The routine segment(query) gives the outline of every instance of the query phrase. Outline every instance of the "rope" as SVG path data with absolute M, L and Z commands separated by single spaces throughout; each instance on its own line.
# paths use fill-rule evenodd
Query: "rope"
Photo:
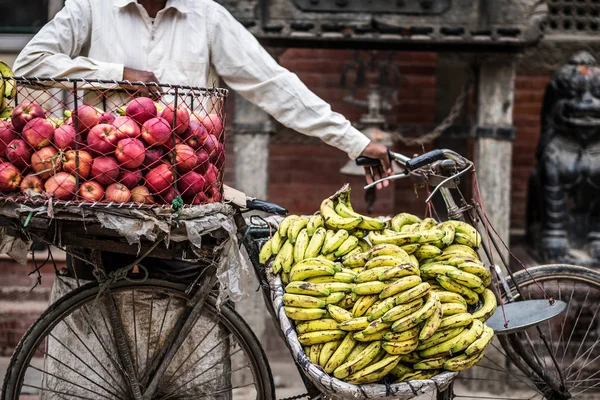
M 179 227 L 179 221 L 182 214 L 182 211 L 184 203 L 183 199 L 179 196 L 178 196 L 173 199 L 171 204 L 173 208 L 177 213 L 177 218 L 176 216 L 175 221 L 176 227 Z

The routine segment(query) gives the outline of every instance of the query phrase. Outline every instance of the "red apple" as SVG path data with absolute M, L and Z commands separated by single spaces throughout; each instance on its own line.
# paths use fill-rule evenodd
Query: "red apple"
M 199 192 L 201 193 L 197 193 L 189 202 L 189 203 L 195 205 L 201 205 L 206 204 L 209 202 L 209 198 L 207 196 L 204 192 Z
M 7 162 L 0 163 L 0 192 L 11 192 L 15 191 L 19 189 L 22 178 L 20 171 L 12 164 Z
M 131 198 L 131 193 L 128 188 L 123 185 L 119 183 L 114 183 L 107 187 L 105 193 L 105 197 L 104 201 L 111 202 L 124 203 L 128 202 Z
M 69 150 L 65 152 L 64 157 L 62 161 L 62 167 L 64 171 L 77 176 L 77 172 L 81 178 L 86 179 L 90 175 L 92 164 L 92 158 L 91 154 L 85 151 L 81 150 L 76 151 L 74 150 Z M 79 165 L 77 169 L 77 153 L 79 160 Z
M 75 129 L 70 125 L 63 125 L 59 127 L 54 131 L 54 141 L 53 139 L 54 144 L 57 148 L 62 150 L 75 147 L 76 133 Z
M 62 166 L 61 161 L 59 158 L 57 150 L 53 147 L 49 146 L 41 149 L 32 154 L 31 159 L 31 167 L 43 180 L 54 174 L 60 171 Z
M 220 139 L 221 134 L 223 130 L 223 124 L 221 119 L 218 114 L 209 114 L 203 117 L 201 117 L 200 121 L 206 128 L 209 133 Z
M 159 202 L 165 204 L 171 204 L 175 197 L 179 196 L 179 192 L 174 188 L 173 187 L 169 187 L 166 191 L 159 195 L 158 196 Z
M 100 119 L 100 114 L 97 109 L 91 106 L 87 105 L 82 105 L 77 108 L 77 113 L 73 112 L 71 116 L 73 119 L 73 124 L 82 132 L 87 132 L 98 124 Z M 78 121 L 78 126 L 74 123 Z
M 159 117 L 147 120 L 142 126 L 141 133 L 143 139 L 150 145 L 161 144 L 165 144 L 171 137 L 171 129 L 169 123 L 163 118 Z
M 206 141 L 208 137 L 208 132 L 206 128 L 199 122 L 195 120 L 190 120 L 188 129 L 184 132 L 182 136 L 185 142 L 192 148 L 197 149 L 201 147 Z
M 141 135 L 140 128 L 136 121 L 129 117 L 125 116 L 118 116 L 112 124 L 116 129 L 120 139 L 131 137 L 136 138 Z
M 144 145 L 140 140 L 132 138 L 121 139 L 117 144 L 117 147 L 115 153 L 116 158 L 120 162 L 122 167 L 129 168 L 136 168 L 140 166 L 143 162 L 145 158 L 145 149 Z
M 197 172 L 202 173 L 202 174 L 206 172 L 210 164 L 210 161 L 208 153 L 203 149 L 199 149 L 196 153 L 198 160 L 195 170 Z
M 196 166 L 198 162 L 198 157 L 193 149 L 189 146 L 185 144 L 179 144 L 175 146 L 175 150 L 176 161 L 175 166 L 178 172 L 183 173 L 193 170 Z
M 132 118 L 141 125 L 150 119 L 157 117 L 157 109 L 152 99 L 145 97 L 140 97 L 133 100 L 127 105 L 126 110 L 126 115 Z
M 191 197 L 203 191 L 205 186 L 206 182 L 204 177 L 198 173 L 191 171 L 181 176 L 176 184 L 181 192 L 182 196 Z
M 129 189 L 133 188 L 143 179 L 143 175 L 140 169 L 133 170 L 129 170 L 123 169 L 125 170 L 121 170 L 118 180 Z
M 166 164 L 162 164 L 149 171 L 146 175 L 146 186 L 150 189 L 152 194 L 162 193 L 172 186 L 174 182 L 174 177 L 172 167 Z
M 36 118 L 45 118 L 45 113 L 41 107 L 37 103 L 28 101 L 23 101 L 16 106 L 11 116 L 11 121 L 14 128 L 17 132 L 21 132 L 22 130 L 28 122 Z
M 209 198 L 210 202 L 220 202 L 221 200 L 221 195 L 220 191 L 217 187 L 213 186 L 210 190 L 210 196 Z
M 219 175 L 219 171 L 215 166 L 214 164 L 209 164 L 207 170 L 204 174 L 204 176 L 206 183 L 204 189 L 205 192 L 208 192 L 208 189 L 214 185 L 218 180 Z
M 22 138 L 33 147 L 38 149 L 49 145 L 55 130 L 53 123 L 43 118 L 35 118 L 28 122 L 22 130 Z
M 44 184 L 45 192 L 49 194 L 55 198 L 62 200 L 68 200 L 72 199 L 75 195 L 76 187 L 76 177 L 66 172 L 60 172 L 55 175 L 49 178 Z
M 177 112 L 175 113 L 173 104 L 171 104 L 166 106 L 160 114 L 160 117 L 164 118 L 168 123 L 170 127 L 173 127 L 174 116 L 176 116 L 175 126 L 174 129 L 176 133 L 180 135 L 184 133 L 188 128 L 190 121 L 190 116 L 189 112 L 186 107 L 179 105 L 177 108 Z
M 101 124 L 93 127 L 88 134 L 87 139 L 88 149 L 95 153 L 102 155 L 107 155 L 114 152 L 119 137 L 116 130 L 112 125 L 106 124 Z
M 213 135 L 209 134 L 206 141 L 205 142 L 202 146 L 202 148 L 206 151 L 210 158 L 213 163 L 215 162 L 213 160 L 217 159 L 219 150 L 218 139 Z
M 11 141 L 6 150 L 6 155 L 9 161 L 15 166 L 21 170 L 23 170 L 28 167 L 31 161 L 32 151 L 31 147 L 26 143 L 22 140 L 16 139 Z
M 30 194 L 29 191 L 32 191 L 38 193 L 43 193 L 43 183 L 40 177 L 35 175 L 29 175 L 25 176 L 21 182 L 20 187 L 21 192 L 26 194 Z
M 214 152 L 214 156 L 211 160 L 214 164 L 220 167 L 224 164 L 225 158 L 224 146 L 221 142 L 217 142 L 217 149 L 215 153 Z
M 91 172 L 91 177 L 100 183 L 104 185 L 109 185 L 116 182 L 118 179 L 120 170 L 117 161 L 112 157 L 108 157 L 104 156 L 93 159 L 92 163 Z
M 0 154 L 5 154 L 7 147 L 13 140 L 18 138 L 18 134 L 13 128 L 12 124 L 8 121 L 0 120 Z
M 158 166 L 161 161 L 165 150 L 161 147 L 155 147 L 146 150 L 145 154 L 145 158 L 143 164 L 144 167 L 148 168 L 152 168 Z
M 78 194 L 81 199 L 86 201 L 93 202 L 101 201 L 104 196 L 104 188 L 96 181 L 91 180 L 81 184 Z
M 149 190 L 146 186 L 137 186 L 131 190 L 131 201 L 135 203 L 150 204 L 154 203 L 154 199 Z
M 107 112 L 103 112 L 99 117 L 98 124 L 113 124 L 115 120 L 115 116 Z

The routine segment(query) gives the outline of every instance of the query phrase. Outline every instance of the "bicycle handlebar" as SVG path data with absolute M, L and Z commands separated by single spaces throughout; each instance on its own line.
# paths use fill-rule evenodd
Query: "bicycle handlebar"
M 428 152 L 406 161 L 405 166 L 407 170 L 412 171 L 418 168 L 431 164 L 436 161 L 446 158 L 444 151 L 439 149 L 435 149 L 435 150 Z

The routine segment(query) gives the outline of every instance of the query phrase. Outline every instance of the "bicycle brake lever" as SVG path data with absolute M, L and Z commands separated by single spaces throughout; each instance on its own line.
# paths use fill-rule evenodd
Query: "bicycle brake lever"
M 365 191 L 366 190 L 375 186 L 379 183 L 386 181 L 401 179 L 405 178 L 409 176 L 408 174 L 396 174 L 377 180 L 372 183 L 365 186 L 364 187 Z

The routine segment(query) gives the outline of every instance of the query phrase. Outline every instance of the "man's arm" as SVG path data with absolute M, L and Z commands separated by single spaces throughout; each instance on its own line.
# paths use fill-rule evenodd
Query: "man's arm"
M 89 43 L 92 24 L 92 17 L 89 0 L 67 0 L 63 9 L 48 23 L 40 30 L 19 55 L 14 65 L 15 75 L 20 76 L 29 76 L 61 78 L 65 77 L 90 79 L 123 80 L 124 65 L 99 61 L 81 55 L 82 51 Z

